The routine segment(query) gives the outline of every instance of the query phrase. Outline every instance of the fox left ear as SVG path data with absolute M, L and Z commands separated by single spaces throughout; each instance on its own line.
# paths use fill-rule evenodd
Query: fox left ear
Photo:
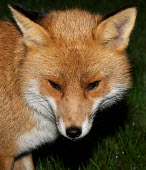
M 32 46 L 37 45 L 41 45 L 45 44 L 45 42 L 49 39 L 49 35 L 45 30 L 45 29 L 38 24 L 34 22 L 25 16 L 21 13 L 16 10 L 10 5 L 9 6 L 10 9 L 13 14 L 14 18 L 16 21 L 16 22 L 20 29 L 23 35 L 24 43 L 26 43 L 26 45 Z
M 109 42 L 113 42 L 117 49 L 121 50 L 126 48 L 128 44 L 129 40 L 129 37 L 132 30 L 133 29 L 136 17 L 136 12 L 137 14 L 136 8 L 132 7 L 134 8 L 128 8 L 122 11 L 121 11 L 114 15 L 101 22 L 98 27 L 94 30 L 94 34 L 95 38 L 102 42 L 104 43 L 102 44 L 106 44 Z

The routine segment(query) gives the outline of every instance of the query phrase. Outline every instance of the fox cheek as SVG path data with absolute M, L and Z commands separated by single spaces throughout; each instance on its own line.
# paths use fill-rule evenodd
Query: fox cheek
M 56 114 L 57 107 L 56 104 L 55 100 L 52 98 L 51 97 L 42 95 L 39 91 L 37 82 L 35 80 L 31 80 L 29 84 L 29 87 L 24 90 L 24 97 L 26 102 L 29 106 L 35 110 L 41 115 L 41 114 L 47 118 L 50 118 L 51 120 L 55 120 L 57 115 Z M 36 118 L 36 113 L 35 116 Z

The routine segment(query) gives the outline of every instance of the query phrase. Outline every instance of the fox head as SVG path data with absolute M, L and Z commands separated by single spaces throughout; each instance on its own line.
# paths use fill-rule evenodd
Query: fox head
M 25 54 L 21 63 L 20 74 L 20 80 L 22 84 L 22 95 L 25 101 L 30 107 L 36 111 L 35 114 L 40 114 L 45 118 L 54 121 L 60 133 L 66 137 L 72 139 L 77 139 L 86 135 L 89 131 L 91 129 L 94 116 L 97 111 L 110 106 L 118 100 L 120 100 L 131 84 L 131 80 L 129 71 L 130 67 L 125 51 L 129 41 L 129 36 L 134 26 L 136 15 L 136 8 L 128 8 L 117 13 L 107 18 L 105 18 L 99 15 L 93 15 L 88 12 L 75 9 L 63 11 L 54 11 L 49 13 L 36 23 L 28 18 L 23 14 L 10 6 L 11 11 L 22 34 L 22 40 L 25 47 Z

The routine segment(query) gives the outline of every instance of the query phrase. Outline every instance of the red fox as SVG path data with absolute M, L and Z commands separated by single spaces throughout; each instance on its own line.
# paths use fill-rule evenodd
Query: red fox
M 17 169 L 34 169 L 32 161 L 31 155 L 19 156 L 25 153 L 29 153 L 40 145 L 47 142 L 53 142 L 60 134 L 72 140 L 76 140 L 82 138 L 90 131 L 94 117 L 97 111 L 110 106 L 114 103 L 122 98 L 124 94 L 131 86 L 130 65 L 127 57 L 125 51 L 129 41 L 130 34 L 134 26 L 136 15 L 136 7 L 126 8 L 107 18 L 100 15 L 77 9 L 73 9 L 62 11 L 53 11 L 46 14 L 35 21 L 30 18 L 18 9 L 16 5 L 8 5 L 14 17 L 15 22 L 7 21 L 0 21 L 0 169 L 4 170 Z M 20 158 L 15 161 L 18 156 Z

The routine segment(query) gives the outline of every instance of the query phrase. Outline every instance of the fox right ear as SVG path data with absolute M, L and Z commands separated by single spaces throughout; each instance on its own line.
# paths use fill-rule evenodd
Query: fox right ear
M 13 15 L 15 20 L 23 35 L 24 41 L 26 44 L 27 45 L 31 46 L 33 45 L 37 45 L 37 44 L 41 45 L 45 44 L 48 39 L 49 39 L 49 35 L 45 30 L 45 29 L 25 16 L 21 13 L 16 10 L 10 5 L 9 6 L 9 7 Z
M 101 22 L 94 32 L 94 34 L 95 38 L 104 43 L 113 42 L 117 49 L 121 50 L 126 48 L 128 44 L 129 40 L 129 37 L 132 30 L 133 29 L 136 17 L 136 14 L 137 12 L 135 7 L 131 8 L 128 8 L 119 12 L 112 16 L 108 18 Z

